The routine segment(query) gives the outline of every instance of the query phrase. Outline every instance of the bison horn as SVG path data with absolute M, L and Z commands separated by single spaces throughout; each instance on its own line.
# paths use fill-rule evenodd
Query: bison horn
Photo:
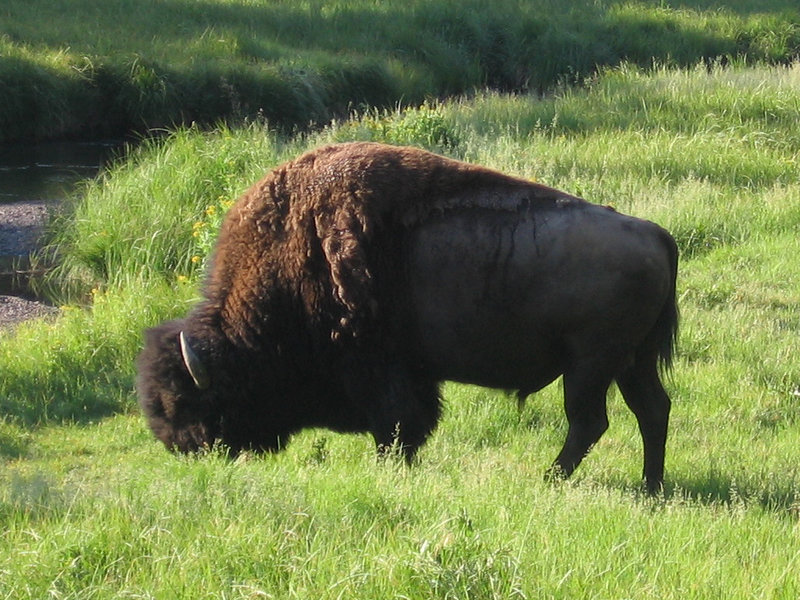
M 190 345 L 187 337 L 183 331 L 181 331 L 179 337 L 181 352 L 183 359 L 185 365 L 197 388 L 201 390 L 207 389 L 210 385 L 210 379 L 206 369 Z

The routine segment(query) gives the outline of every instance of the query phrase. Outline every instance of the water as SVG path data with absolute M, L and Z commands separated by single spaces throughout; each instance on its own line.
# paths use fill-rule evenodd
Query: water
M 30 281 L 40 273 L 28 261 L 28 254 L 37 249 L 43 225 L 46 221 L 48 210 L 69 195 L 79 181 L 94 177 L 111 158 L 118 155 L 123 145 L 117 141 L 97 141 L 93 142 L 53 142 L 0 144 L 0 295 L 10 294 L 35 297 Z
M 0 204 L 28 201 L 56 201 L 64 198 L 80 180 L 94 177 L 107 162 L 118 153 L 122 146 L 119 141 L 94 141 L 90 142 L 51 142 L 6 144 L 0 145 Z

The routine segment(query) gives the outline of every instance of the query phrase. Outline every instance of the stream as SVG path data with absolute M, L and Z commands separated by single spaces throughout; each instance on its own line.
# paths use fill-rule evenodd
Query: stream
M 107 141 L 77 142 L 51 142 L 0 144 L 0 294 L 24 294 L 27 287 L 27 256 L 35 250 L 49 210 L 67 197 L 79 182 L 96 176 L 102 167 L 121 151 L 122 144 L 119 140 Z
M 30 201 L 58 201 L 68 194 L 80 180 L 94 177 L 105 163 L 113 157 L 121 146 L 121 142 L 117 140 L 110 141 L 17 143 L 0 145 L 0 204 Z

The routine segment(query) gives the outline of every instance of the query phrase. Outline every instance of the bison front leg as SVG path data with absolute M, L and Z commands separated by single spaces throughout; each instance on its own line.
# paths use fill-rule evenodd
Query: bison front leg
M 606 394 L 612 379 L 610 370 L 593 362 L 586 362 L 570 369 L 563 375 L 565 411 L 569 426 L 567 436 L 562 449 L 547 473 L 548 478 L 568 478 L 591 448 L 599 439 L 608 427 L 606 408 Z
M 411 462 L 417 451 L 425 442 L 437 425 L 440 414 L 440 397 L 437 383 L 423 378 L 412 378 L 402 369 L 391 369 L 379 392 L 371 424 L 371 430 L 379 453 L 383 454 L 397 450 L 403 454 L 407 462 Z

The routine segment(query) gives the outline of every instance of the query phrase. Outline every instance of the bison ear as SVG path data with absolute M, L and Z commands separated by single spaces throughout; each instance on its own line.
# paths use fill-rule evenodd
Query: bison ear
M 209 389 L 210 385 L 210 379 L 207 370 L 191 347 L 187 337 L 183 331 L 181 331 L 179 337 L 181 352 L 183 359 L 185 365 L 197 388 L 201 390 Z

